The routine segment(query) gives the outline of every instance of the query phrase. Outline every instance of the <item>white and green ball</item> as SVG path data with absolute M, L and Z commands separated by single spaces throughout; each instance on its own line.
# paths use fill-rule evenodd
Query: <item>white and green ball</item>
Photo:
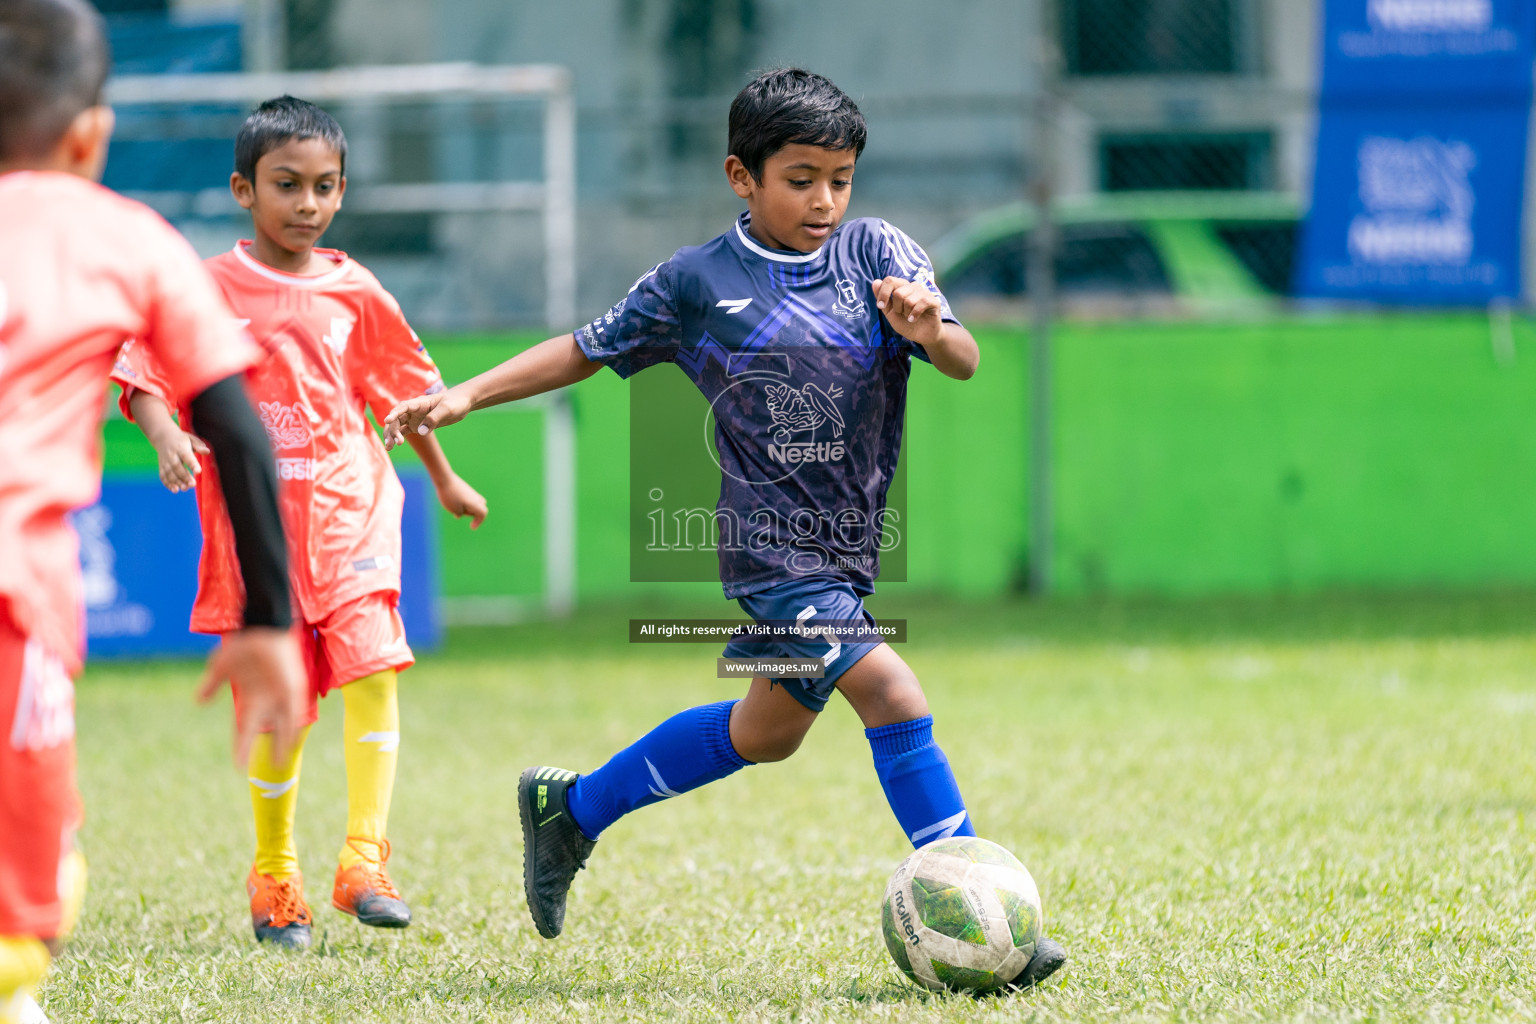
M 882 917 L 882 936 L 895 963 L 910 979 L 932 990 L 990 991 L 1016 978 L 1034 955 L 1041 929 L 1042 911 L 1037 886 L 1026 868 L 1013 854 L 993 842 L 973 837 L 953 837 L 932 842 L 911 854 L 897 867 L 886 888 Z

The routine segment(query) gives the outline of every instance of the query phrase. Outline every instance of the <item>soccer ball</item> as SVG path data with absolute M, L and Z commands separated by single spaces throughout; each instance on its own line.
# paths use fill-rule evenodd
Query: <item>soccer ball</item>
M 987 992 L 1016 979 L 1034 955 L 1042 924 L 1042 908 L 1036 884 L 1026 868 L 1013 854 L 993 842 L 973 837 L 952 837 L 933 842 L 912 853 L 897 867 L 886 888 L 882 917 L 882 935 L 892 958 L 907 977 L 929 989 Z

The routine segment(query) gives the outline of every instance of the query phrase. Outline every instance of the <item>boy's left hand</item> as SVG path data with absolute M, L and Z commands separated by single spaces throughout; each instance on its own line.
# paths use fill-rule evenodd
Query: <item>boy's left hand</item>
M 943 325 L 939 298 L 923 284 L 892 276 L 872 282 L 877 308 L 883 311 L 889 323 L 899 334 L 915 343 L 926 346 L 940 341 Z
M 455 474 L 437 490 L 440 502 L 445 509 L 457 518 L 468 516 L 472 518 L 471 529 L 477 529 L 488 515 L 488 504 L 485 498 L 463 479 Z

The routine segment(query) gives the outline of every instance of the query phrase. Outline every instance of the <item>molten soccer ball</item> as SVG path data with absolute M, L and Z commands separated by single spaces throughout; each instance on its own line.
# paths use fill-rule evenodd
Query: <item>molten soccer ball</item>
M 1041 904 L 1036 884 L 1023 864 L 1002 846 L 974 837 L 951 837 L 933 842 L 912 853 L 897 867 L 886 888 L 882 917 L 883 938 L 895 963 L 909 978 L 931 990 L 990 991 L 1016 979 L 1034 955 L 1042 924 Z

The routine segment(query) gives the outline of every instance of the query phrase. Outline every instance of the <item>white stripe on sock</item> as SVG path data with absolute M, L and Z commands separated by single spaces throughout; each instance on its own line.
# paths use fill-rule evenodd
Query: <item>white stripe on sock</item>
M 400 738 L 399 731 L 371 731 L 358 738 L 358 743 L 380 743 L 379 752 L 393 752 L 398 750 Z
M 272 782 L 249 776 L 248 781 L 253 785 L 262 790 L 262 798 L 267 799 L 277 799 L 286 793 L 296 784 L 297 778 L 293 778 L 283 782 Z
M 656 784 L 650 788 L 650 792 L 654 795 L 665 798 L 675 797 L 681 795 L 669 788 L 653 763 L 646 757 L 645 762 Z
M 916 845 L 920 845 L 924 839 L 930 836 L 935 840 L 951 837 L 965 820 L 968 813 L 963 808 L 961 811 L 913 833 L 909 839 Z

